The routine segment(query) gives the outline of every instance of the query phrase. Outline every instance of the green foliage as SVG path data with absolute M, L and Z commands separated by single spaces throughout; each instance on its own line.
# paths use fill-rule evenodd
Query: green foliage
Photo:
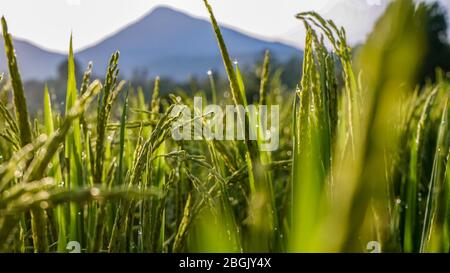
M 0 96 L 0 252 L 65 252 L 68 241 L 78 241 L 85 252 L 366 252 L 367 242 L 378 241 L 385 252 L 449 252 L 450 183 L 449 83 L 440 71 L 436 84 L 415 87 L 424 57 L 427 13 L 410 0 L 392 2 L 354 59 L 344 30 L 312 11 L 297 14 L 307 32 L 301 78 L 295 93 L 282 83 L 283 73 L 267 51 L 252 79 L 231 61 L 226 45 L 210 5 L 205 0 L 228 79 L 230 93 L 225 92 L 211 72 L 208 81 L 214 105 L 280 105 L 280 145 L 277 151 L 269 152 L 262 150 L 264 132 L 262 128 L 254 129 L 258 140 L 251 140 L 247 131 L 244 141 L 221 141 L 203 138 L 195 141 L 174 141 L 170 136 L 172 125 L 181 118 L 170 114 L 176 105 L 182 104 L 197 113 L 204 109 L 197 109 L 190 95 L 208 96 L 193 85 L 188 91 L 178 88 L 168 97 L 162 92 L 165 82 L 156 77 L 152 91 L 129 85 L 125 95 L 119 95 L 125 83 L 119 81 L 119 52 L 112 54 L 103 83 L 91 79 L 92 63 L 88 66 L 78 91 L 76 66 L 71 38 L 67 66 L 66 110 L 61 112 L 52 103 L 52 90 L 44 88 L 43 117 L 31 125 L 13 46 L 4 21 L 2 19 L 11 85 L 5 84 Z M 204 125 L 209 124 L 209 117 L 201 115 L 194 122 Z M 248 125 L 251 117 L 248 113 L 238 117 Z M 5 94 L 12 88 L 13 102 Z M 95 107 L 89 105 L 95 98 L 98 102 Z

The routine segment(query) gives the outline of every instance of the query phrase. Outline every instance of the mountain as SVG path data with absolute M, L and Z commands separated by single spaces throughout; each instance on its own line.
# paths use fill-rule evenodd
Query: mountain
M 95 72 L 103 73 L 110 54 L 117 50 L 121 52 L 120 67 L 123 76 L 130 77 L 137 70 L 142 71 L 147 70 L 150 77 L 158 75 L 171 77 L 180 80 L 187 79 L 190 75 L 204 76 L 208 69 L 223 71 L 220 53 L 211 25 L 208 21 L 194 18 L 169 8 L 161 7 L 156 9 L 136 23 L 129 26 L 113 36 L 106 39 L 93 47 L 82 51 L 77 56 L 82 62 L 93 61 Z M 257 57 L 262 56 L 262 52 L 268 49 L 282 61 L 301 53 L 297 49 L 278 43 L 272 43 L 250 37 L 229 28 L 222 27 L 223 36 L 229 48 L 231 57 L 237 59 L 240 64 L 254 63 Z
M 135 23 L 130 25 L 95 45 L 75 54 L 75 58 L 85 67 L 90 60 L 94 65 L 94 75 L 104 75 L 110 55 L 118 49 L 121 54 L 119 65 L 121 75 L 127 79 L 138 73 L 145 73 L 149 78 L 158 75 L 178 80 L 185 80 L 192 76 L 205 76 L 208 69 L 224 72 L 219 49 L 211 25 L 207 20 L 198 19 L 166 7 L 161 7 L 154 10 Z M 268 42 L 248 36 L 226 27 L 222 27 L 223 35 L 228 46 L 231 57 L 239 61 L 240 65 L 252 64 L 262 56 L 263 51 L 267 49 L 279 60 L 283 61 L 302 53 L 298 49 L 278 43 Z M 57 76 L 57 66 L 66 58 L 62 55 L 53 53 L 41 49 L 27 42 L 15 40 L 16 51 L 23 79 L 27 80 L 36 79 L 41 80 Z M 3 44 L 0 48 L 0 71 L 6 71 L 6 64 L 4 56 Z
M 56 77 L 57 73 L 57 68 L 60 63 L 68 57 L 61 54 L 53 53 L 40 48 L 28 42 L 16 39 L 13 41 L 21 74 L 23 80 L 43 80 Z M 0 73 L 6 72 L 8 71 L 3 39 L 0 39 Z

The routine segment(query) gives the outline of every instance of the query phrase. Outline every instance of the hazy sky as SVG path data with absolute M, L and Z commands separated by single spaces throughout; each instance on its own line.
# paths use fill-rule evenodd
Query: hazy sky
M 14 36 L 30 41 L 42 47 L 62 52 L 67 50 L 70 31 L 74 33 L 74 47 L 78 49 L 94 44 L 140 18 L 156 7 L 162 5 L 172 7 L 198 17 L 206 18 L 207 16 L 202 0 L 31 0 L 1 0 L 0 13 L 5 15 L 8 21 L 10 30 Z M 347 28 L 351 41 L 360 41 L 365 37 L 388 0 L 210 0 L 218 19 L 221 23 L 234 28 L 238 28 L 246 33 L 272 40 L 283 41 L 298 47 L 302 44 L 303 34 L 303 25 L 293 17 L 297 12 L 309 10 L 316 10 L 335 20 L 337 24 L 342 25 Z M 439 0 L 445 4 L 450 8 L 450 0 Z

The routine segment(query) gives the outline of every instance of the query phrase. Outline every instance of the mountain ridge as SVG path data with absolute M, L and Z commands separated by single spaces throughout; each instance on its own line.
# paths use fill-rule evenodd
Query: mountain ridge
M 122 77 L 131 78 L 135 73 L 145 74 L 149 77 L 159 76 L 172 78 L 176 80 L 185 80 L 192 76 L 205 76 L 207 70 L 212 69 L 219 72 L 223 72 L 223 66 L 212 28 L 207 20 L 196 18 L 168 7 L 162 6 L 154 9 L 133 23 L 121 29 L 92 46 L 81 50 L 75 53 L 75 57 L 84 68 L 90 60 L 94 62 L 94 74 L 103 75 L 110 55 L 117 50 L 122 54 L 119 63 Z M 237 59 L 242 65 L 253 64 L 267 48 L 280 60 L 286 60 L 295 55 L 300 56 L 301 50 L 276 42 L 270 42 L 249 36 L 231 28 L 220 26 L 232 57 Z M 44 80 L 57 77 L 57 66 L 67 58 L 64 54 L 51 52 L 25 41 L 18 39 L 14 39 L 23 80 Z M 0 71 L 7 72 L 3 44 L 0 42 Z

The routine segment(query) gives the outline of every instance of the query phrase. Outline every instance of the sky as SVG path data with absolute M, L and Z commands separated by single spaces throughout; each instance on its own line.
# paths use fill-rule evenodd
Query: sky
M 202 0 L 53 0 L 1 0 L 0 15 L 4 15 L 8 22 L 10 32 L 16 37 L 29 41 L 43 48 L 54 51 L 63 52 L 67 51 L 70 32 L 74 34 L 74 48 L 79 50 L 95 44 L 149 13 L 153 9 L 158 6 L 168 6 L 200 18 L 207 18 L 207 14 Z M 294 18 L 295 14 L 302 11 L 314 10 L 319 12 L 326 17 L 334 20 L 337 24 L 346 27 L 351 44 L 356 43 L 364 40 L 389 0 L 209 0 L 220 23 L 256 37 L 272 41 L 280 41 L 300 48 L 304 37 L 304 30 L 302 24 Z M 438 0 L 442 2 L 450 11 L 450 0 Z

